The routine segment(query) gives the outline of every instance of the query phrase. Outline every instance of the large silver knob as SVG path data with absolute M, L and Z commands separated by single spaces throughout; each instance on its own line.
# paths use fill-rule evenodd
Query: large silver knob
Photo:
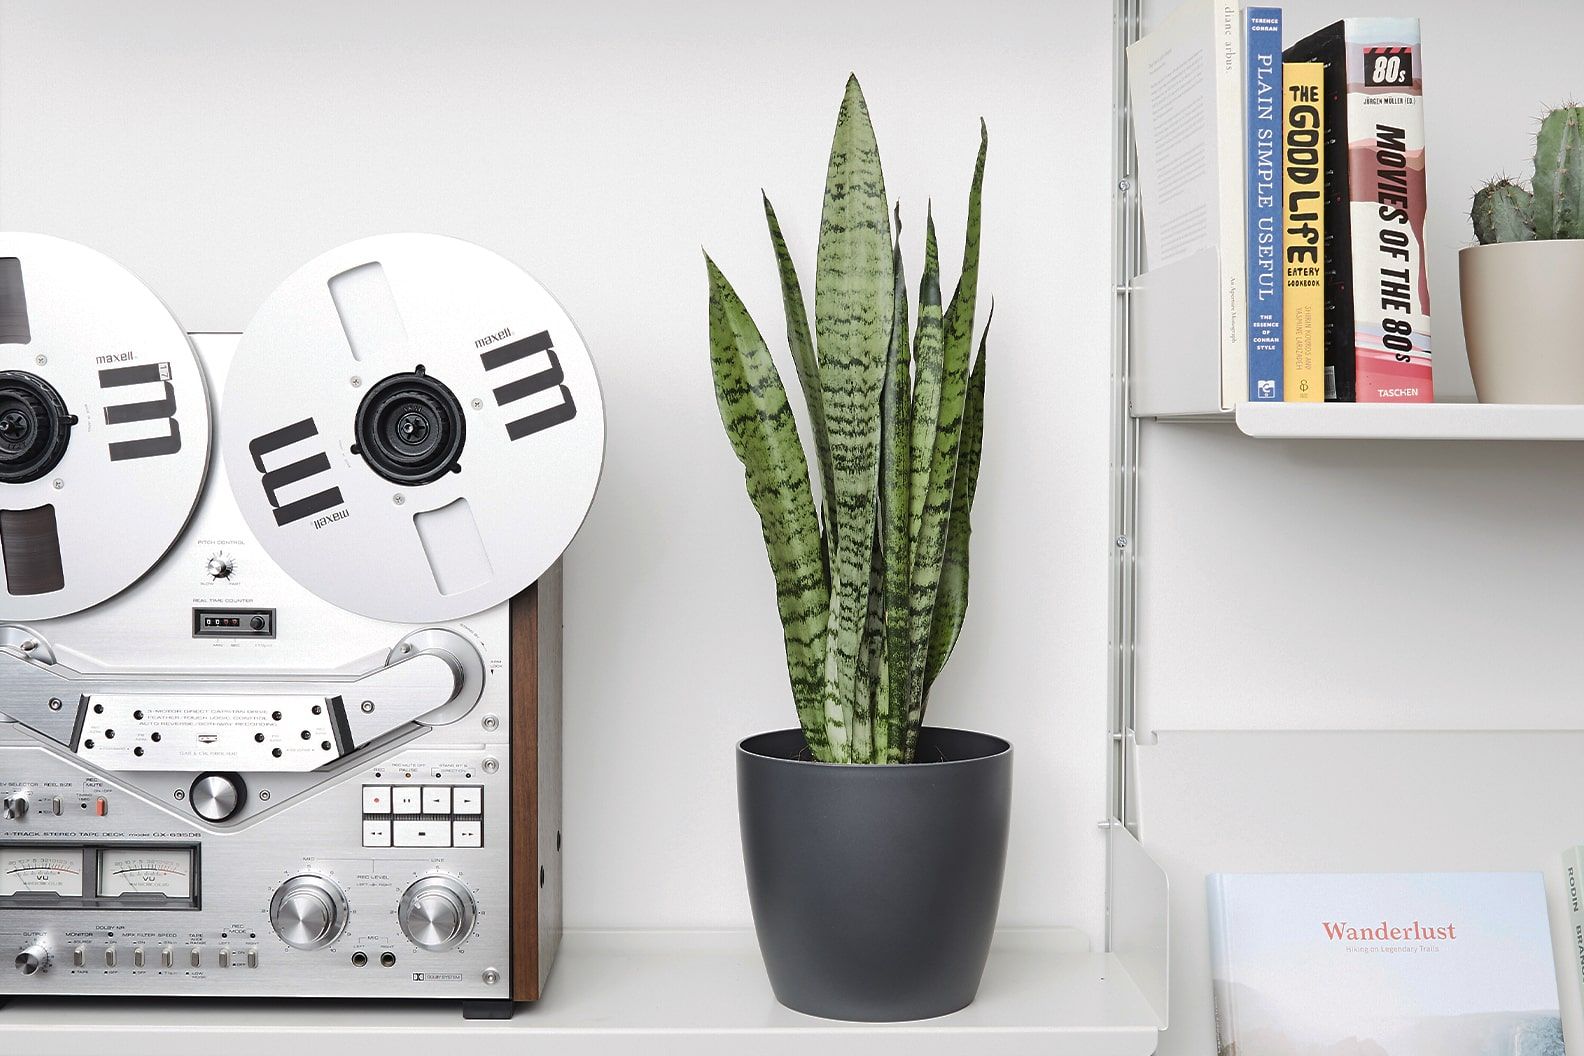
M 460 881 L 444 876 L 428 876 L 417 881 L 407 889 L 399 905 L 398 918 L 404 934 L 418 947 L 432 951 L 448 950 L 463 942 L 473 930 L 477 907 L 471 893 Z
M 207 773 L 199 776 L 190 788 L 189 801 L 196 814 L 208 821 L 218 823 L 226 820 L 235 815 L 243 803 L 246 793 L 244 783 L 239 775 L 222 773 Z
M 281 939 L 292 947 L 303 950 L 316 950 L 332 943 L 344 928 L 348 911 L 347 902 L 339 887 L 325 877 L 306 874 L 290 879 L 277 890 L 271 901 L 270 912 L 272 926 Z
M 49 956 L 45 947 L 40 943 L 34 943 L 19 953 L 16 957 L 14 962 L 17 969 L 23 976 L 31 976 L 45 969 L 48 964 Z

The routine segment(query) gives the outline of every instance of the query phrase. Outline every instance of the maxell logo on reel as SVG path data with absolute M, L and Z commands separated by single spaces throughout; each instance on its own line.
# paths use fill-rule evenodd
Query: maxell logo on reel
M 255 467 L 261 475 L 261 484 L 277 525 L 284 526 L 317 513 L 322 513 L 344 504 L 340 487 L 332 486 L 315 493 L 283 504 L 279 497 L 280 490 L 331 470 L 328 457 L 322 449 L 271 470 L 266 467 L 264 457 L 320 435 L 312 417 L 272 431 L 251 441 L 248 447 Z M 344 518 L 349 512 L 344 510 L 316 525 Z
M 130 386 L 153 384 L 162 385 L 164 398 L 147 401 L 106 406 L 104 410 L 106 425 L 112 425 L 146 422 L 164 422 L 167 427 L 166 434 L 134 440 L 114 441 L 108 444 L 111 461 L 120 461 L 162 456 L 177 453 L 181 448 L 181 434 L 175 415 L 177 407 L 169 362 L 103 369 L 98 372 L 100 388 L 106 390 Z
M 557 390 L 560 402 L 554 406 L 537 411 L 507 423 L 508 436 L 514 441 L 571 420 L 576 416 L 577 410 L 548 331 L 541 331 L 506 345 L 483 352 L 480 358 L 487 372 L 540 353 L 547 357 L 545 364 L 528 377 L 504 384 L 493 390 L 497 404 L 503 407 L 553 389 Z

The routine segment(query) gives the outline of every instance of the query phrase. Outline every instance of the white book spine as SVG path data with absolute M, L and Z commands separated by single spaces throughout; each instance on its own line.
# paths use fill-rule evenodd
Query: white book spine
M 1247 330 L 1247 245 L 1245 228 L 1246 174 L 1243 79 L 1243 14 L 1240 2 L 1220 0 L 1215 7 L 1216 29 L 1215 83 L 1216 99 L 1216 149 L 1221 297 L 1220 316 L 1221 385 L 1224 410 L 1248 399 Z
M 1236 1033 L 1234 1028 L 1233 963 L 1228 945 L 1229 939 L 1229 923 L 1226 916 L 1228 910 L 1224 889 L 1225 878 L 1218 874 L 1207 875 L 1207 914 L 1209 945 L 1211 957 L 1214 1023 L 1216 1038 L 1216 1056 L 1227 1056 L 1235 1051 Z
M 1564 877 L 1564 892 L 1568 910 L 1568 922 L 1569 944 L 1572 952 L 1575 984 L 1584 989 L 1584 847 L 1574 847 L 1563 853 Z

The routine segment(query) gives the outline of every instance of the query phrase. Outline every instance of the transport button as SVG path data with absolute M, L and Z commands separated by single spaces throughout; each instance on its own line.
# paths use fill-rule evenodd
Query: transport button
M 451 814 L 451 789 L 446 786 L 429 786 L 423 788 L 422 796 L 423 814 Z
M 397 820 L 395 824 L 394 835 L 394 846 L 399 847 L 449 847 L 451 843 L 451 824 L 447 821 Z
M 364 820 L 363 825 L 363 838 L 362 842 L 364 847 L 391 847 L 391 822 L 384 820 Z
M 453 788 L 453 813 L 460 815 L 476 815 L 482 813 L 482 788 L 474 786 L 465 786 Z
M 417 786 L 403 786 L 393 788 L 394 812 L 398 814 L 414 814 L 421 813 L 421 788 Z
M 468 847 L 482 847 L 482 825 L 480 820 L 475 819 L 470 820 L 457 820 L 452 823 L 452 845 L 459 848 Z
M 391 814 L 391 786 L 371 786 L 367 785 L 362 787 L 362 809 L 364 814 Z

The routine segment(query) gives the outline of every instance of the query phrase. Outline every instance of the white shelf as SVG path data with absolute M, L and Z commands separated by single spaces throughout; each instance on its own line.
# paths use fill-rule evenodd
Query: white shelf
M 1086 936 L 1070 928 L 1000 932 L 976 1003 L 958 1013 L 935 1020 L 897 1025 L 849 1024 L 802 1016 L 775 1003 L 751 932 L 577 932 L 566 935 L 543 1002 L 524 1007 L 508 1022 L 465 1022 L 456 1003 L 240 1002 L 132 1002 L 19 998 L 0 1010 L 0 1052 L 225 1052 L 229 1056 L 334 1056 L 378 1050 L 384 1056 L 434 1056 L 438 1053 L 604 1056 L 608 1054 L 714 1056 L 774 1054 L 957 1056 L 961 1053 L 1108 1056 L 1146 1056 L 1157 1047 L 1157 1017 L 1115 955 L 1089 952 Z
M 1231 417 L 1245 435 L 1261 438 L 1326 439 L 1452 440 L 1584 441 L 1584 405 L 1486 405 L 1471 403 L 1389 404 L 1240 403 Z

